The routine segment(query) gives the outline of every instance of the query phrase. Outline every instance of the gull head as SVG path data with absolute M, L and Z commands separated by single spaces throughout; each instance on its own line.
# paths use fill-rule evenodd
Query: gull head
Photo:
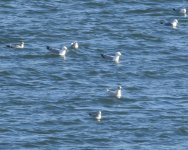
M 120 86 L 118 86 L 118 90 L 121 90 L 123 88 Z
M 75 42 L 71 43 L 71 47 L 75 49 L 78 49 L 79 46 L 77 41 L 73 41 Z
M 62 50 L 66 50 L 64 51 L 68 50 L 66 46 L 63 46 Z
M 186 13 L 186 8 L 181 8 L 180 11 L 180 13 L 185 15 Z
M 172 27 L 175 28 L 176 28 L 178 24 L 178 20 L 176 19 L 174 19 L 171 23 Z
M 121 56 L 121 53 L 120 52 L 116 52 L 116 56 Z
M 21 45 L 24 46 L 24 42 L 22 41 L 21 40 Z
M 177 25 L 178 21 L 177 18 L 176 20 L 175 18 L 172 22 L 172 23 L 176 23 Z

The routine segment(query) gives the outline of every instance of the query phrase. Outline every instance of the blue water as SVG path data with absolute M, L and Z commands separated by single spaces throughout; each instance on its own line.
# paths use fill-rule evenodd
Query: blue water
M 107 149 L 111 150 L 130 149 L 149 150 L 153 149 L 168 150 L 188 150 L 188 128 L 188 58 L 187 44 L 188 38 L 188 18 L 175 13 L 171 10 L 182 5 L 187 6 L 187 2 L 171 0 L 162 1 L 146 0 L 141 1 L 131 0 L 124 1 L 116 0 L 80 0 L 63 2 L 59 0 L 47 1 L 1 0 L 0 5 L 1 32 L 0 37 L 0 105 L 0 149 L 70 149 Z M 52 55 L 45 49 L 47 45 L 59 48 L 77 40 L 80 46 L 78 50 L 69 50 L 65 60 L 59 56 Z M 113 54 L 119 50 L 122 54 L 119 65 L 106 61 L 99 57 L 101 53 Z M 106 95 L 106 88 L 115 88 L 121 83 L 123 90 L 123 98 L 119 100 Z M 171 20 L 176 18 L 180 22 L 176 29 L 159 24 L 161 20 Z M 24 49 L 11 49 L 6 47 L 7 44 L 16 43 L 22 40 L 26 43 Z M 99 122 L 89 116 L 89 112 L 96 112 L 102 110 L 103 119 Z

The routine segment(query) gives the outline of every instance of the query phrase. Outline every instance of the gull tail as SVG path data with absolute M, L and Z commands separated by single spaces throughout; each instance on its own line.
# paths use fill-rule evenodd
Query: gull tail
M 161 19 L 160 24 L 165 24 L 165 22 L 166 21 L 162 20 Z
M 53 49 L 49 46 L 47 46 L 45 47 L 49 50 Z
M 6 47 L 10 48 L 14 48 L 13 47 L 12 45 L 6 45 Z
M 105 55 L 103 54 L 100 55 L 102 56 L 100 57 L 105 58 Z
M 97 113 L 91 112 L 87 114 L 90 115 L 88 116 L 95 117 L 97 115 L 95 114 Z

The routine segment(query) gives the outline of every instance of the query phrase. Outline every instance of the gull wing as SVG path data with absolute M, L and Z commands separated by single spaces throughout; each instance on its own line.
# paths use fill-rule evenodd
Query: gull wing
M 107 60 L 111 60 L 112 61 L 114 57 L 109 55 L 103 54 L 101 54 L 101 57 Z
M 53 48 L 49 46 L 46 47 L 48 51 L 49 50 L 51 53 L 58 54 L 59 54 L 60 50 L 55 48 Z

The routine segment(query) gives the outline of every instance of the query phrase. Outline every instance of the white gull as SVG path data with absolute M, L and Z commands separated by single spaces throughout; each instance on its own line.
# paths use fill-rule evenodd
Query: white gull
M 122 87 L 121 86 L 117 86 L 119 87 L 115 90 L 107 89 L 107 94 L 110 96 L 115 97 L 119 99 L 122 97 Z
M 171 26 L 172 28 L 176 28 L 178 24 L 178 20 L 176 19 L 175 19 L 170 22 L 161 21 L 161 24 L 164 24 L 166 26 Z
M 178 8 L 173 8 L 174 11 L 182 15 L 186 16 L 186 8 L 182 7 Z
M 100 121 L 102 118 L 102 113 L 103 112 L 99 111 L 96 113 L 89 113 L 90 116 L 94 118 L 98 121 Z
M 73 41 L 75 42 L 71 43 L 71 48 L 74 49 L 78 49 L 79 47 L 79 45 L 77 41 Z
M 59 49 L 53 48 L 49 46 L 45 47 L 53 54 L 60 55 L 60 56 L 65 57 L 68 49 L 67 48 L 65 45 L 62 49 Z
M 114 61 L 115 63 L 119 63 L 119 61 L 121 54 L 120 52 L 116 52 L 115 56 L 105 55 L 107 54 L 101 54 L 101 57 L 105 59 L 110 61 Z
M 13 44 L 5 45 L 10 48 L 23 49 L 24 47 L 24 42 L 22 40 L 21 42 L 16 44 Z

